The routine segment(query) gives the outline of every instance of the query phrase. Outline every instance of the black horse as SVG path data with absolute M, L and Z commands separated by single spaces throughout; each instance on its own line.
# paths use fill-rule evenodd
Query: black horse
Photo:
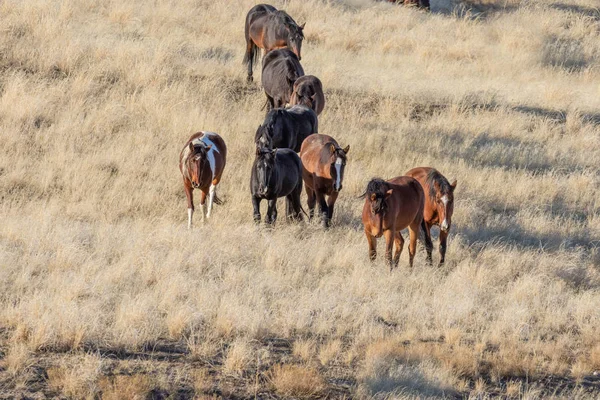
M 265 4 L 259 4 L 250 9 L 246 17 L 245 27 L 246 51 L 243 62 L 247 64 L 248 74 L 247 78 L 248 82 L 252 82 L 253 78 L 253 64 L 259 52 L 259 48 L 264 49 L 265 54 L 274 49 L 286 47 L 293 51 L 301 60 L 301 48 L 304 37 L 303 32 L 304 24 L 300 26 L 284 11 L 278 10 L 273 6 Z
M 262 124 L 258 128 L 255 135 L 255 142 L 257 146 L 271 149 L 276 148 L 289 148 L 299 153 L 301 145 L 305 138 L 314 133 L 318 133 L 318 119 L 316 113 L 309 107 L 302 105 L 296 105 L 287 109 L 283 108 L 277 108 L 270 111 Z
M 291 51 L 286 48 L 282 48 L 267 53 L 263 59 L 262 78 L 262 83 L 267 99 L 267 111 L 273 108 L 277 108 L 285 106 L 290 101 L 295 81 L 305 74 L 297 56 Z
M 302 189 L 302 166 L 300 158 L 292 149 L 277 149 L 273 150 L 257 147 L 255 160 L 252 169 L 250 185 L 254 210 L 254 222 L 259 223 L 261 219 L 260 208 L 260 201 L 265 198 L 268 202 L 268 208 L 265 222 L 269 224 L 275 223 L 277 216 L 276 202 L 279 197 L 286 197 L 286 217 L 295 220 L 302 220 L 300 197 Z

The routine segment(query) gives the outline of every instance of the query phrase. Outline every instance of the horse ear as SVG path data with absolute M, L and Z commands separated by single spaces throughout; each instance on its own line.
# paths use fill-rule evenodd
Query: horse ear
M 351 145 L 347 145 L 343 150 L 346 155 L 349 151 L 350 147 L 350 146 Z
M 452 189 L 453 192 L 454 190 L 455 189 L 457 184 L 457 180 L 455 178 L 452 183 L 450 185 Z
M 336 152 L 336 149 L 334 144 L 330 144 L 330 153 L 333 154 Z
M 372 193 L 370 197 L 371 201 L 375 201 L 377 196 L 376 195 L 375 193 Z
M 393 191 L 393 189 L 390 189 L 386 191 L 385 199 L 386 197 L 386 199 L 390 197 Z
M 301 31 L 302 30 L 303 30 L 306 24 L 306 22 L 305 22 L 299 27 Z

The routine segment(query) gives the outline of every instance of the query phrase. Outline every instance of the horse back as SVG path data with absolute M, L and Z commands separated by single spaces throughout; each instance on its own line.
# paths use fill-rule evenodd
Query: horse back
M 393 200 L 389 203 L 396 209 L 391 213 L 396 215 L 396 225 L 398 229 L 403 229 L 410 224 L 416 219 L 422 219 L 423 215 L 425 195 L 420 183 L 414 178 L 407 176 L 399 176 L 386 181 L 391 184 L 393 189 L 391 197 Z

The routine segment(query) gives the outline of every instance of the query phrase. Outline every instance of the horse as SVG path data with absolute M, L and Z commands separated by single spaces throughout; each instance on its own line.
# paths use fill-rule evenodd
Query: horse
M 290 148 L 296 152 L 300 151 L 301 145 L 305 138 L 313 133 L 318 132 L 318 121 L 316 113 L 311 109 L 305 106 L 297 105 L 286 109 L 282 108 L 272 109 L 267 115 L 263 124 L 258 126 L 255 136 L 255 143 L 259 146 L 271 149 L 276 148 Z
M 262 78 L 262 83 L 267 99 L 267 112 L 271 109 L 285 106 L 290 101 L 295 81 L 305 74 L 297 56 L 291 51 L 286 48 L 271 51 L 265 55 L 263 59 Z
M 383 235 L 386 240 L 386 249 L 385 256 L 391 272 L 398 263 L 404 244 L 404 240 L 401 234 L 401 230 L 408 227 L 410 239 L 409 248 L 409 264 L 412 269 L 416 248 L 416 244 L 419 233 L 419 226 L 424 231 L 425 245 L 427 252 L 427 261 L 431 263 L 432 243 L 423 218 L 424 203 L 425 195 L 423 189 L 417 180 L 411 177 L 399 176 L 387 181 L 377 178 L 372 179 L 368 184 L 364 194 L 365 200 L 362 215 L 362 221 L 369 248 L 369 257 L 373 262 L 376 258 L 376 239 Z M 396 252 L 392 262 L 392 253 L 394 242 L 396 246 Z
M 220 182 L 226 163 L 227 149 L 224 141 L 217 133 L 205 131 L 201 131 L 191 136 L 186 143 L 180 153 L 180 160 L 179 167 L 183 177 L 184 187 L 187 199 L 188 209 L 188 228 L 192 227 L 192 217 L 194 212 L 193 195 L 193 189 L 200 189 L 201 193 L 200 203 L 202 207 L 202 219 L 204 222 L 205 216 L 205 203 L 207 195 L 209 195 L 208 206 L 206 212 L 206 218 L 210 218 L 213 202 L 217 204 L 222 204 L 222 202 L 216 195 L 216 187 Z
M 430 231 L 432 226 L 436 225 L 440 227 L 440 233 L 439 237 L 440 243 L 439 249 L 440 255 L 440 266 L 444 264 L 445 258 L 447 238 L 450 230 L 453 211 L 454 193 L 457 183 L 456 179 L 451 183 L 436 169 L 428 167 L 417 167 L 408 171 L 405 175 L 415 178 L 421 185 L 425 194 L 424 218 L 427 231 Z
M 303 31 L 305 23 L 299 26 L 285 11 L 279 10 L 270 5 L 264 4 L 259 4 L 250 9 L 246 17 L 245 26 L 246 51 L 243 62 L 247 65 L 248 70 L 247 81 L 252 83 L 253 79 L 253 64 L 258 56 L 259 48 L 264 49 L 265 54 L 274 49 L 281 48 L 288 48 L 301 60 L 301 48 L 304 37 Z
M 324 228 L 328 228 L 332 219 L 335 202 L 342 188 L 342 184 L 347 157 L 350 147 L 349 145 L 342 149 L 339 145 L 336 140 L 329 136 L 317 133 L 307 137 L 302 144 L 300 152 L 300 157 L 302 161 L 302 175 L 308 199 L 309 218 L 313 217 L 316 203 L 318 200 Z M 327 201 L 324 196 L 328 196 Z
M 292 149 L 277 149 L 273 150 L 265 148 L 257 147 L 255 160 L 252 167 L 250 186 L 254 211 L 254 222 L 261 223 L 260 204 L 262 199 L 268 200 L 268 208 L 265 220 L 266 224 L 274 224 L 277 218 L 277 211 L 276 204 L 279 197 L 286 197 L 286 217 L 293 220 L 302 220 L 300 197 L 302 189 L 302 165 L 299 157 Z
M 300 77 L 294 82 L 292 96 L 291 94 L 290 105 L 302 104 L 312 108 L 319 116 L 325 107 L 325 99 L 321 81 L 316 77 L 312 75 L 305 75 Z

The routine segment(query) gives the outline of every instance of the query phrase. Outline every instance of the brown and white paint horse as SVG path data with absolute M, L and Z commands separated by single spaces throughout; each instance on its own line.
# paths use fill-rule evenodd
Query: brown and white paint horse
M 412 169 L 405 174 L 414 178 L 422 185 L 425 195 L 424 219 L 427 231 L 430 232 L 432 226 L 436 225 L 440 227 L 440 245 L 439 249 L 440 255 L 440 265 L 444 264 L 447 245 L 447 239 L 451 225 L 451 221 L 453 212 L 454 197 L 454 193 L 457 183 L 456 179 L 451 183 L 440 173 L 436 169 L 428 167 L 418 167 Z
M 318 200 L 323 220 L 323 224 L 326 229 L 329 225 L 333 215 L 334 206 L 339 193 L 342 188 L 342 184 L 347 157 L 350 147 L 349 145 L 342 149 L 335 139 L 327 135 L 315 133 L 309 136 L 303 141 L 300 152 L 303 168 L 302 176 L 305 184 L 305 188 L 308 198 L 309 218 L 313 217 L 316 203 Z M 328 196 L 327 200 L 324 198 Z
M 222 204 L 221 200 L 216 195 L 216 187 L 219 183 L 226 164 L 227 149 L 224 141 L 218 134 L 213 132 L 201 131 L 191 136 L 186 143 L 180 154 L 180 162 L 179 166 L 183 177 L 185 193 L 187 197 L 188 211 L 188 228 L 192 227 L 192 217 L 194 212 L 193 195 L 193 189 L 199 189 L 201 193 L 200 203 L 202 207 L 202 221 L 205 217 L 205 206 L 207 194 L 209 198 L 208 205 L 206 212 L 206 218 L 209 218 L 211 214 L 213 203 Z
M 374 261 L 376 257 L 376 238 L 384 236 L 386 241 L 386 249 L 385 256 L 391 270 L 397 265 L 404 245 L 404 240 L 400 231 L 408 227 L 410 237 L 409 250 L 409 263 L 412 268 L 420 228 L 424 230 L 428 262 L 431 261 L 432 244 L 430 236 L 425 229 L 423 217 L 424 201 L 424 193 L 420 184 L 413 178 L 405 176 L 400 176 L 387 181 L 377 178 L 370 180 L 364 193 L 365 199 L 362 215 L 362 220 L 369 247 L 369 258 Z M 392 262 L 392 254 L 394 242 L 396 246 L 396 252 Z

